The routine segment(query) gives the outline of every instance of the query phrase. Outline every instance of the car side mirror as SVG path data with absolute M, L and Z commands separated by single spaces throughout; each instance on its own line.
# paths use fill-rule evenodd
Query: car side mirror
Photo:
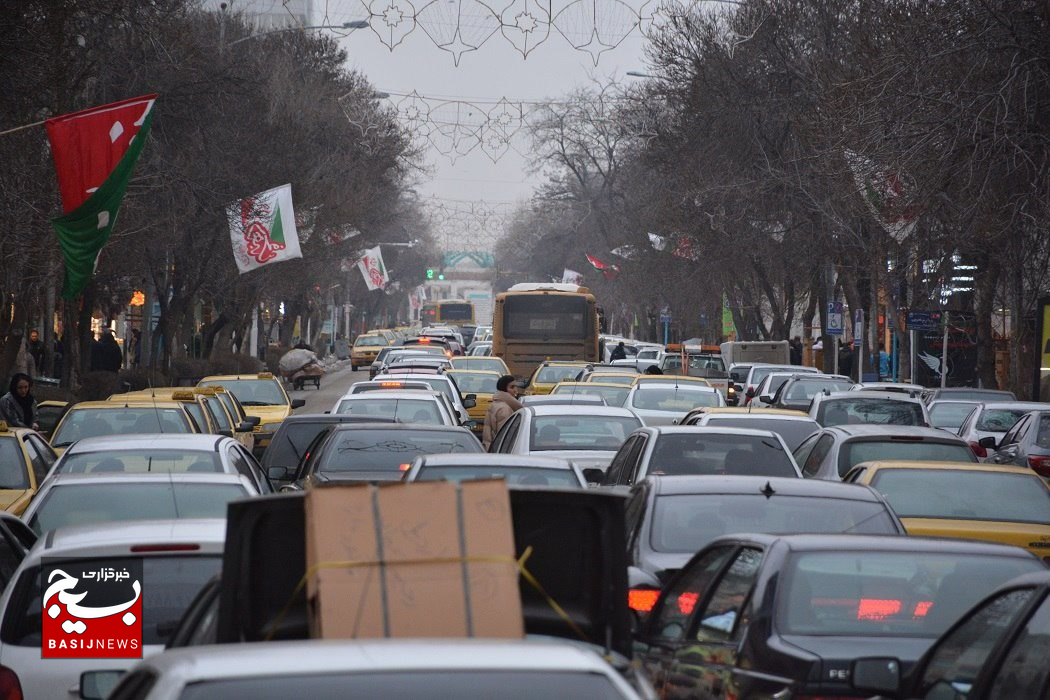
M 476 420 L 469 420 L 465 421 L 462 425 L 472 431 L 476 430 L 478 424 Z
M 268 478 L 272 481 L 283 481 L 288 479 L 290 470 L 287 467 L 276 466 L 268 468 L 267 473 Z
M 240 422 L 235 428 L 235 432 L 241 433 L 248 432 L 252 432 L 253 428 L 253 424 L 249 421 L 245 420 Z
M 123 675 L 124 671 L 91 671 L 80 674 L 79 697 L 88 700 L 102 700 L 110 695 L 111 691 L 115 688 Z
M 853 662 L 850 677 L 851 687 L 869 693 L 892 695 L 898 694 L 900 690 L 900 663 L 897 659 L 886 657 L 882 658 L 873 657 L 857 659 Z
M 467 394 L 465 398 L 463 398 L 463 406 L 468 409 L 473 408 L 477 406 L 476 394 Z
M 585 481 L 589 484 L 594 484 L 596 485 L 601 484 L 604 478 L 604 472 L 601 468 L 594 467 L 582 469 L 582 471 Z
M 259 425 L 261 422 L 261 416 L 250 415 L 245 417 L 245 421 L 249 423 L 252 427 Z
M 997 449 L 997 439 L 993 436 L 992 436 L 982 438 L 978 441 L 978 445 L 983 448 L 988 449 Z
M 305 400 L 300 398 L 301 399 L 293 399 L 291 403 L 291 407 L 293 410 L 301 407 L 305 405 Z
M 758 400 L 763 403 L 769 404 L 773 404 L 773 397 L 768 394 L 763 394 L 758 397 Z

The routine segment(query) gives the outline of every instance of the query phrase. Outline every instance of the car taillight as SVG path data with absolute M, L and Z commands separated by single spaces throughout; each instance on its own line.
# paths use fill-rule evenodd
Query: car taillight
M 0 666 L 0 700 L 23 700 L 23 694 L 17 674 L 11 669 L 5 666 Z
M 403 463 L 399 465 L 399 467 L 400 471 L 405 472 L 403 471 L 408 471 L 410 469 L 411 465 L 410 463 Z
M 687 616 L 691 614 L 699 598 L 699 594 L 695 592 L 683 592 L 678 596 L 677 605 L 681 613 Z
M 1044 477 L 1050 476 L 1050 457 L 1044 456 L 1028 456 L 1028 463 L 1029 467 Z
M 659 596 L 660 591 L 657 589 L 630 589 L 628 595 L 628 599 L 629 607 L 633 610 L 641 612 L 650 612 L 654 606 Z
M 979 458 L 987 458 L 988 454 L 986 448 L 982 447 L 977 441 L 970 441 L 969 444 L 971 448 L 975 455 Z

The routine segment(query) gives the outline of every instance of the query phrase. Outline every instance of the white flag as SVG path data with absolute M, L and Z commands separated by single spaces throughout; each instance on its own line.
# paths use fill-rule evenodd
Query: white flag
M 243 199 L 227 207 L 233 252 L 239 271 L 243 274 L 268 264 L 302 257 L 295 222 L 290 183 Z
M 647 234 L 652 246 L 655 250 L 662 251 L 666 248 L 667 240 L 666 238 L 650 232 Z
M 579 286 L 583 286 L 583 275 L 576 271 L 565 268 L 563 271 L 562 283 L 569 284 L 573 284 Z
M 383 289 L 389 281 L 386 269 L 383 262 L 380 246 L 375 247 L 367 250 L 357 264 L 363 275 L 369 291 L 377 289 Z
M 416 310 L 421 308 L 423 303 L 426 301 L 426 295 L 424 286 L 420 285 L 413 289 L 411 294 L 409 296 L 409 304 L 411 309 Z

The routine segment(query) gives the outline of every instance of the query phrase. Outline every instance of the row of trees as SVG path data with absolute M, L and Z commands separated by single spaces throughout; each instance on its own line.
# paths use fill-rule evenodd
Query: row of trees
M 583 251 L 617 263 L 622 271 L 613 281 L 596 274 L 589 281 L 609 309 L 642 319 L 654 309 L 670 306 L 685 335 L 718 334 L 724 292 L 738 327 L 754 338 L 788 338 L 792 327 L 823 317 L 829 300 L 844 300 L 851 309 L 884 310 L 894 321 L 904 309 L 946 308 L 975 312 L 979 376 L 986 385 L 995 385 L 993 317 L 1009 317 L 1012 388 L 1028 387 L 1032 308 L 1050 284 L 1050 43 L 1050 5 L 1039 0 L 971 0 L 919 3 L 908 0 L 746 0 L 733 6 L 675 14 L 650 36 L 651 78 L 640 84 L 595 86 L 554 107 L 534 126 L 538 168 L 549 174 L 549 183 L 520 214 L 498 252 L 502 267 L 559 278 L 565 260 L 581 260 Z M 651 247 L 649 232 L 672 239 L 662 252 Z
M 0 135 L 0 258 L 4 263 L 0 284 L 5 307 L 0 315 L 1 366 L 9 373 L 27 327 L 43 328 L 49 342 L 55 313 L 61 320 L 69 371 L 84 371 L 93 312 L 111 319 L 126 309 L 135 289 L 160 305 L 160 318 L 143 358 L 164 368 L 195 335 L 195 306 L 208 307 L 211 321 L 201 332 L 205 354 L 246 336 L 254 312 L 262 306 L 276 311 L 283 302 L 286 318 L 319 314 L 337 286 L 339 298 L 378 304 L 381 293 L 366 294 L 361 275 L 341 269 L 342 262 L 377 242 L 421 240 L 419 247 L 387 249 L 387 263 L 408 286 L 422 280 L 433 249 L 421 210 L 406 193 L 419 172 L 418 157 L 407 136 L 364 78 L 343 68 L 345 56 L 332 39 L 291 30 L 257 35 L 236 15 L 201 12 L 191 0 L 33 0 L 0 5 L 1 131 L 21 125 L 37 125 Z M 112 236 L 99 258 L 94 280 L 79 300 L 65 304 L 55 298 L 61 283 L 61 256 L 49 220 L 59 214 L 59 195 L 41 119 L 152 92 L 159 93 L 150 134 Z M 304 257 L 240 276 L 234 264 L 225 209 L 232 201 L 291 182 Z M 289 343 L 293 325 L 282 327 L 282 342 Z

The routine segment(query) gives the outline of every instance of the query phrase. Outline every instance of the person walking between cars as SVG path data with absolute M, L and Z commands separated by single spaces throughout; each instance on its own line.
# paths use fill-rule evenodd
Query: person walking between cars
M 483 430 L 483 446 L 487 450 L 502 425 L 514 412 L 523 406 L 517 399 L 518 388 L 514 375 L 503 375 L 498 380 L 496 386 L 497 390 L 493 395 L 491 403 L 486 414 Z
M 621 360 L 626 359 L 626 352 L 624 342 L 620 341 L 617 345 L 612 351 L 610 355 L 610 361 Z
M 119 372 L 123 363 L 123 352 L 110 330 L 106 329 L 97 342 L 92 345 L 90 367 L 92 371 L 100 371 Z
M 4 420 L 11 427 L 20 427 L 38 429 L 39 427 L 36 421 L 37 411 L 36 401 L 30 392 L 32 383 L 31 377 L 24 373 L 15 373 L 12 378 L 9 387 L 9 392 L 0 397 L 0 419 Z

